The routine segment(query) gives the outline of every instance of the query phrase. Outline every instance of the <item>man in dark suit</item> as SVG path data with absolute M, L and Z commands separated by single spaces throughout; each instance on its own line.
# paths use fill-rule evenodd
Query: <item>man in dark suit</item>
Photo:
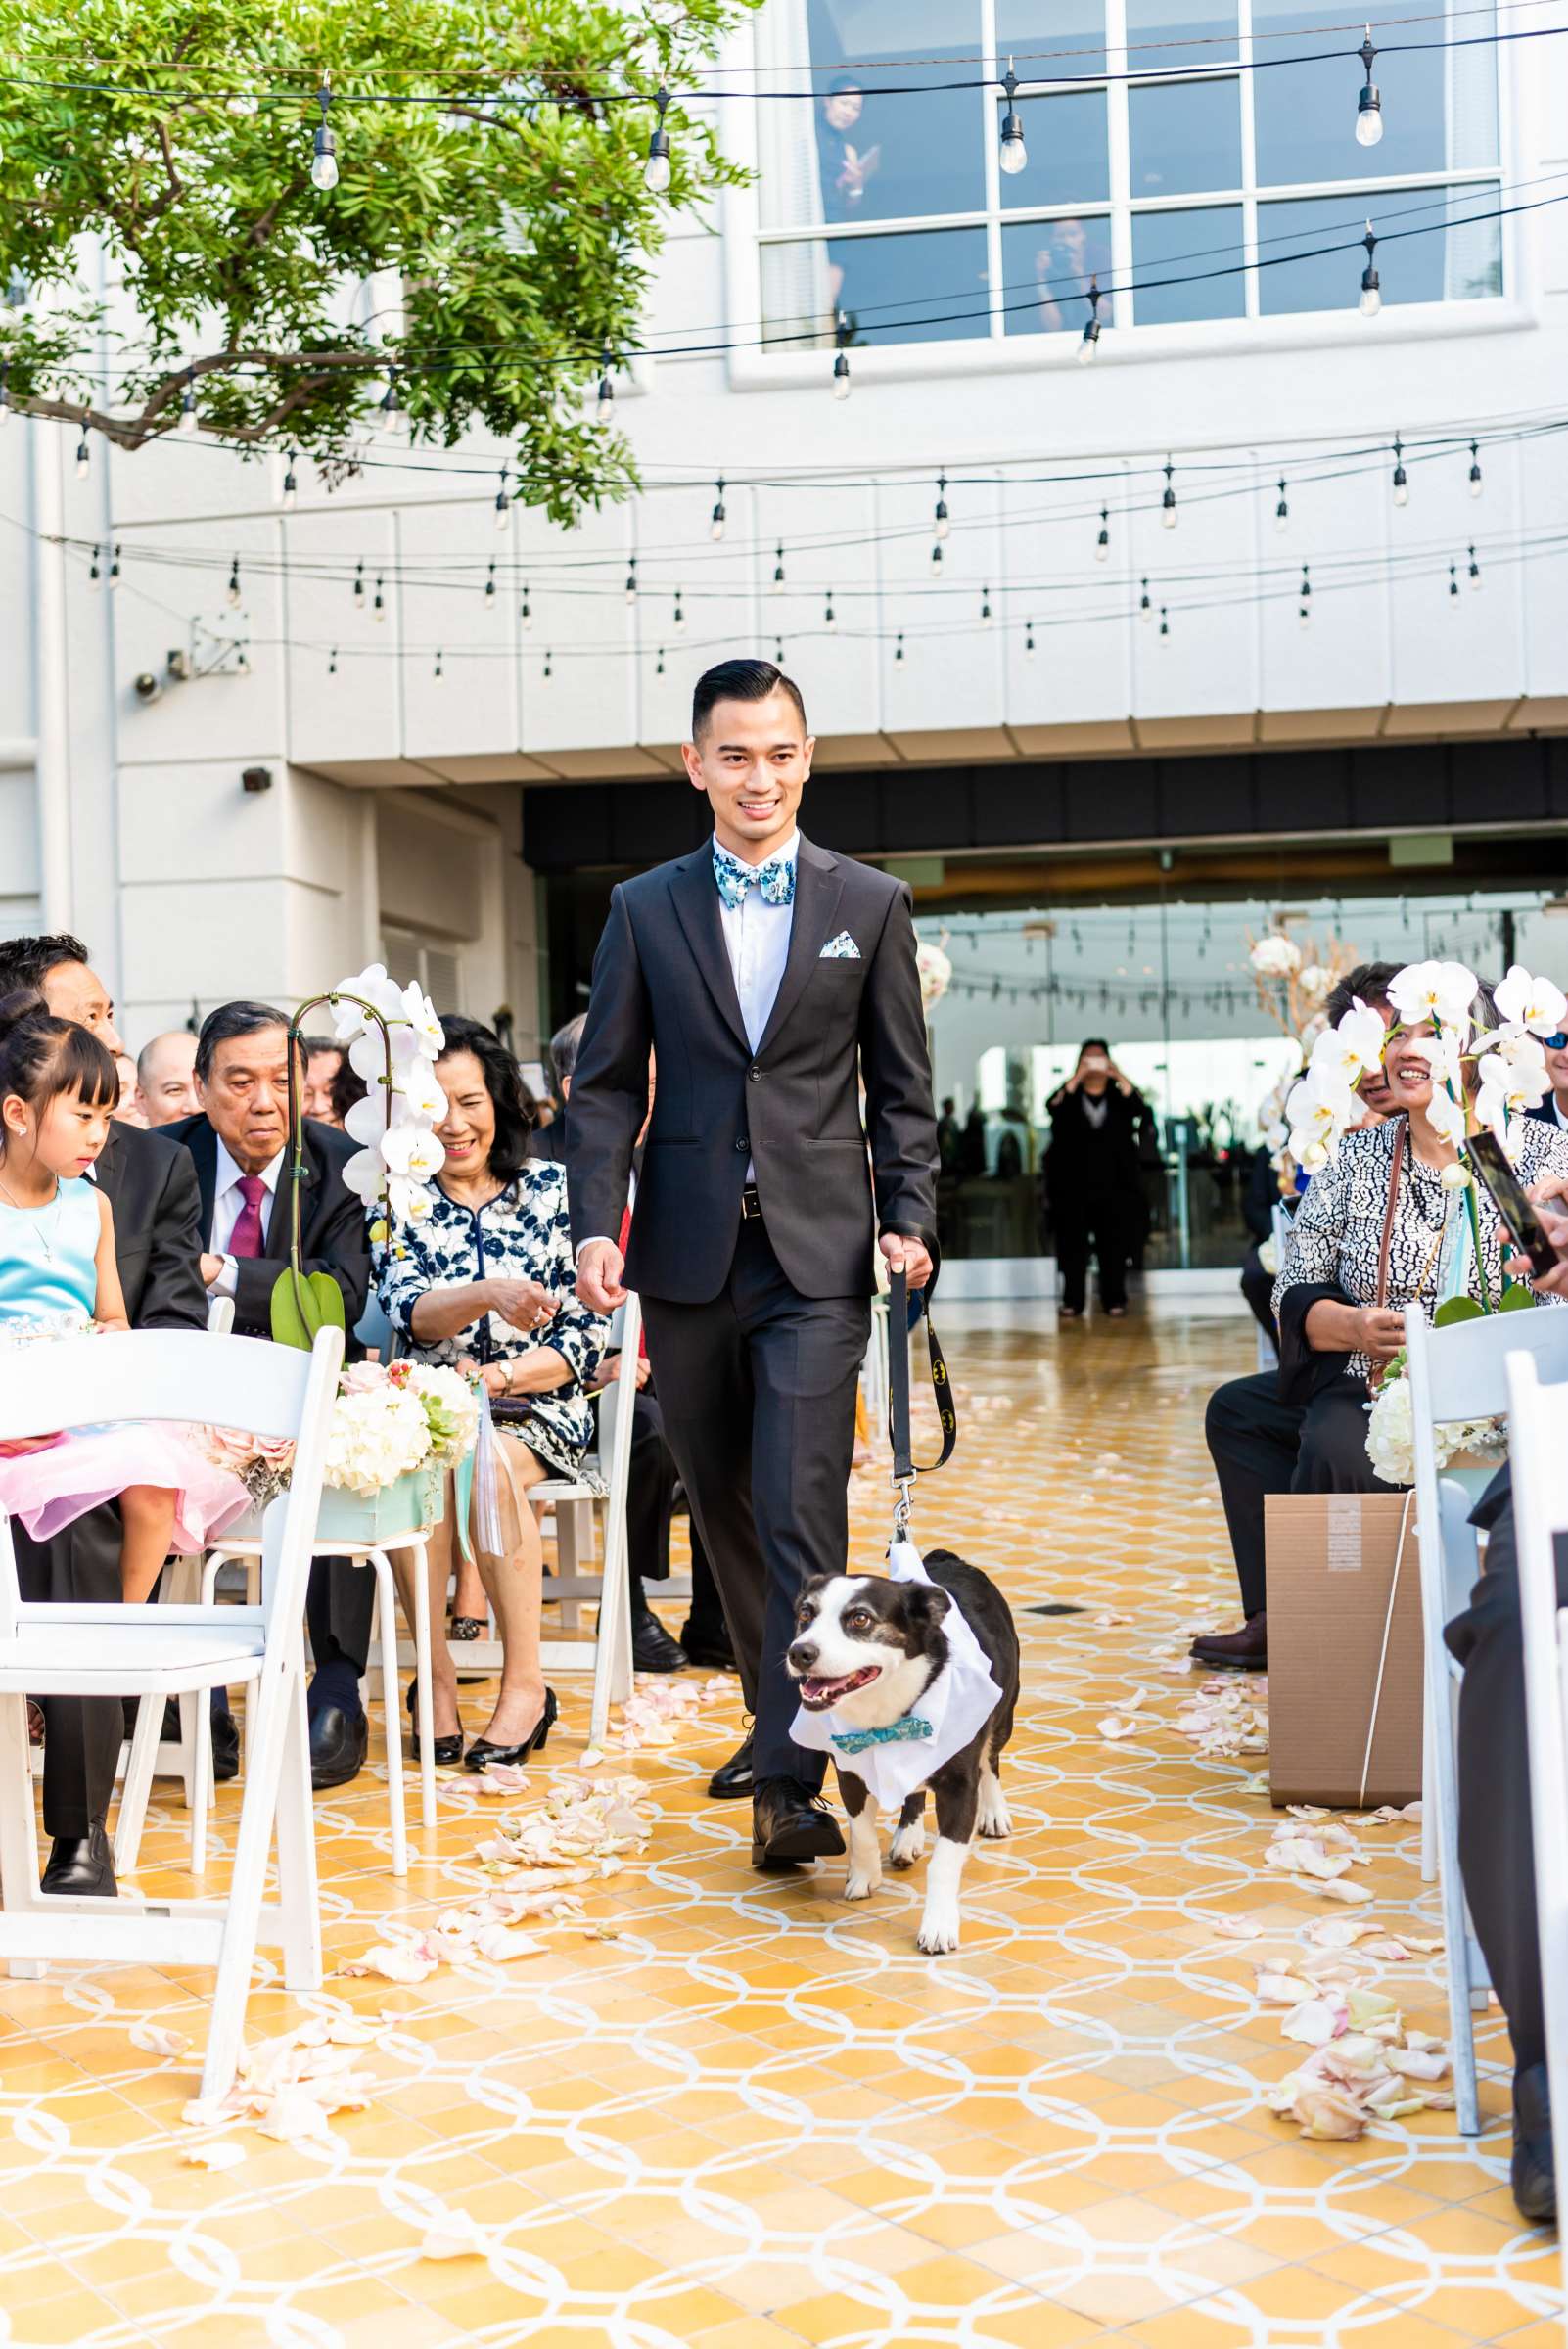
M 1531 1106 L 1526 1113 L 1555 1128 L 1568 1129 L 1568 1031 L 1558 1031 L 1543 1039 L 1546 1070 L 1552 1088 L 1540 1102 Z
M 769 663 L 736 660 L 698 681 L 685 769 L 714 809 L 715 837 L 695 853 L 617 886 L 598 952 L 568 1115 L 568 1169 L 580 1299 L 609 1312 L 631 1287 L 640 1293 L 668 1440 L 720 1588 L 753 1715 L 754 1861 L 761 1865 L 842 1851 L 839 1829 L 817 1797 L 823 1764 L 790 1737 L 798 1697 L 783 1666 L 801 1586 L 811 1573 L 844 1568 L 856 1374 L 868 1341 L 874 1245 L 919 1288 L 931 1278 L 935 1236 L 936 1124 L 907 887 L 877 871 L 821 851 L 798 833 L 796 817 L 813 748 L 798 688 Z M 636 1139 L 649 1112 L 649 1049 L 657 1051 L 658 1082 L 626 1258 L 618 1246 Z
M 210 1013 L 200 1031 L 195 1067 L 203 1112 L 165 1128 L 193 1160 L 200 1196 L 201 1273 L 208 1294 L 233 1298 L 236 1333 L 269 1338 L 271 1292 L 289 1264 L 291 1193 L 288 1166 L 288 1015 L 265 1004 L 235 1001 Z M 374 1578 L 338 1560 L 318 1560 L 312 1567 L 307 1607 L 314 1666 L 309 1697 L 312 1778 L 318 1789 L 345 1783 L 356 1774 L 364 1760 L 368 1730 L 358 1689 L 367 1657 L 374 1597 Z M 351 1332 L 363 1312 L 370 1278 L 365 1210 L 341 1177 L 356 1146 L 346 1133 L 306 1119 L 300 1202 L 301 1268 L 328 1271 L 343 1291 L 346 1326 Z M 214 1714 L 214 1754 L 230 1744 L 222 1710 Z
M 208 1307 L 200 1269 L 200 1195 L 188 1156 L 161 1135 L 115 1121 L 92 1174 L 113 1205 L 116 1258 L 128 1317 L 134 1328 L 205 1328 Z M 112 1897 L 116 1886 L 106 1823 L 123 1729 L 123 1711 L 118 1699 L 45 1699 L 44 1821 L 53 1843 L 42 1888 L 53 1893 Z M 120 1527 L 116 1507 L 107 1504 L 88 1513 L 47 1543 L 34 1542 L 18 1523 L 12 1529 L 23 1596 L 52 1603 L 113 1603 L 120 1597 Z M 0 995 L 35 988 L 52 1013 L 85 1026 L 116 1054 L 122 1049 L 110 995 L 80 941 L 62 933 L 0 942 Z

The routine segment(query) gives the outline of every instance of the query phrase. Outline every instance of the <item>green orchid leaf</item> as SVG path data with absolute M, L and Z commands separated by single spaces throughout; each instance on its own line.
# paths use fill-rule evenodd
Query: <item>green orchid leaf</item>
M 1434 1315 L 1434 1326 L 1439 1328 L 1451 1326 L 1473 1319 L 1485 1317 L 1483 1306 L 1475 1299 L 1465 1296 L 1454 1296 L 1439 1305 Z
M 273 1342 L 308 1352 L 313 1342 L 314 1328 L 307 1316 L 314 1311 L 307 1286 L 289 1269 L 279 1275 L 271 1294 L 269 1313 Z
M 331 1327 L 346 1330 L 346 1311 L 342 1288 L 329 1272 L 319 1270 L 307 1276 L 305 1285 L 315 1303 L 317 1314 L 315 1328 Z
M 1537 1300 L 1533 1291 L 1526 1283 L 1512 1282 L 1506 1287 L 1499 1311 L 1507 1312 L 1534 1310 Z

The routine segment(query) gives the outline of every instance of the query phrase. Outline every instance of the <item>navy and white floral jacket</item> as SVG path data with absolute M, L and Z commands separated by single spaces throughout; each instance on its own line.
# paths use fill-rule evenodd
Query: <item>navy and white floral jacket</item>
M 424 1222 L 399 1225 L 395 1255 L 383 1243 L 373 1251 L 373 1268 L 382 1308 L 413 1356 L 449 1366 L 466 1355 L 482 1363 L 499 1362 L 548 1344 L 564 1358 L 574 1373 L 572 1383 L 529 1398 L 534 1409 L 521 1434 L 546 1464 L 575 1476 L 594 1434 L 594 1413 L 585 1386 L 607 1350 L 611 1323 L 576 1301 L 564 1166 L 530 1159 L 498 1196 L 477 1212 L 460 1205 L 435 1184 L 436 1208 Z M 559 1300 L 555 1318 L 534 1333 L 522 1333 L 492 1313 L 450 1339 L 425 1346 L 413 1339 L 410 1324 L 414 1305 L 428 1292 L 489 1278 L 532 1279 Z

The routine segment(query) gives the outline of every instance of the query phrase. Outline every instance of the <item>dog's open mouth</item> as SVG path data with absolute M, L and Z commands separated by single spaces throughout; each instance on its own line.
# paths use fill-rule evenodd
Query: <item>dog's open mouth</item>
M 880 1677 L 881 1666 L 869 1665 L 835 1679 L 811 1676 L 803 1679 L 798 1686 L 802 1704 L 810 1710 L 826 1709 Z

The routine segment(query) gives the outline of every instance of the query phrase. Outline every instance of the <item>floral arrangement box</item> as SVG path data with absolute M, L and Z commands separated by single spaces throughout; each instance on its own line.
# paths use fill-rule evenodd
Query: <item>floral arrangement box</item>
M 1423 1633 L 1413 1506 L 1401 1495 L 1270 1496 L 1266 1503 L 1270 1794 L 1274 1806 L 1307 1802 L 1353 1809 L 1406 1804 L 1422 1791 Z
M 439 1470 L 416 1469 L 370 1494 L 323 1487 L 315 1540 L 342 1542 L 346 1547 L 371 1543 L 382 1545 L 440 1521 L 445 1515 L 445 1473 Z M 260 1540 L 264 1504 L 255 1503 L 228 1531 L 228 1540 Z

